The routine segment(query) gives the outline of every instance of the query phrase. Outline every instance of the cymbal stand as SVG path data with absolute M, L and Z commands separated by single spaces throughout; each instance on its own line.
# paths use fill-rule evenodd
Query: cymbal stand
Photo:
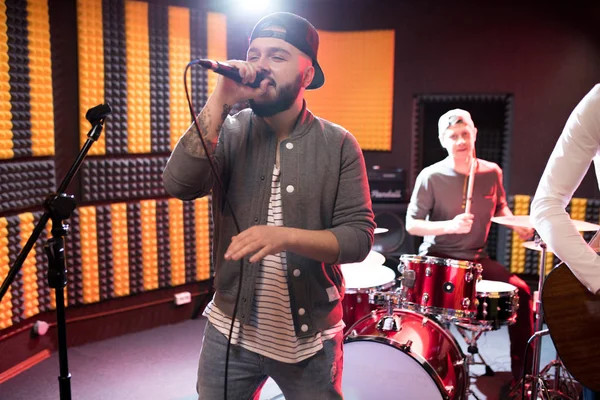
M 469 372 L 471 365 L 485 365 L 485 376 L 493 376 L 496 374 L 484 359 L 479 351 L 477 341 L 483 333 L 490 331 L 493 327 L 486 325 L 467 325 L 461 324 L 456 326 L 458 331 L 467 345 L 468 356 L 466 354 L 467 363 L 469 366 Z M 476 361 L 475 356 L 479 357 L 481 361 Z
M 545 277 L 545 270 L 547 254 L 547 246 L 536 233 L 535 242 L 542 250 L 539 265 L 538 290 L 534 295 L 535 333 L 543 331 L 543 310 L 541 301 L 542 295 L 542 290 Z M 534 338 L 533 345 L 532 376 L 535 378 L 532 381 L 531 390 L 532 396 L 537 396 L 537 378 L 539 375 L 541 355 L 541 336 L 538 336 L 536 341 Z
M 525 389 L 529 394 L 529 399 L 532 400 L 538 399 L 538 394 L 543 399 L 557 398 L 577 400 L 577 388 L 573 389 L 576 397 L 571 397 L 566 394 L 561 392 L 561 383 L 563 380 L 571 383 L 570 385 L 566 383 L 563 386 L 571 391 L 573 385 L 572 378 L 561 376 L 568 373 L 559 359 L 553 360 L 540 371 L 541 357 L 541 337 L 549 334 L 548 329 L 543 329 L 544 320 L 542 302 L 542 291 L 545 278 L 545 270 L 547 255 L 547 246 L 536 232 L 535 243 L 541 250 L 539 265 L 538 289 L 534 294 L 534 315 L 535 319 L 534 334 L 529 340 L 532 344 L 533 354 L 531 375 L 525 375 L 512 389 L 509 396 L 514 396 L 523 385 L 523 379 L 532 381 L 529 390 Z M 550 369 L 554 367 L 555 369 L 553 389 L 549 388 L 548 381 L 544 376 L 549 376 Z M 526 398 L 527 393 L 522 393 L 522 399 Z

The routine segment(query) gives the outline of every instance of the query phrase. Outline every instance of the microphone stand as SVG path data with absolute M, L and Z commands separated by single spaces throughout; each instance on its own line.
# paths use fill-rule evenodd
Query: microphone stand
M 44 247 L 48 260 L 48 271 L 47 275 L 49 286 L 55 290 L 57 321 L 60 376 L 59 375 L 60 400 L 71 400 L 70 374 L 68 366 L 65 313 L 64 300 L 64 288 L 67 282 L 64 250 L 64 238 L 68 233 L 69 225 L 62 221 L 69 218 L 76 206 L 73 195 L 69 195 L 64 193 L 79 168 L 92 145 L 100 136 L 105 118 L 112 112 L 109 104 L 101 104 L 88 110 L 85 118 L 93 125 L 88 134 L 88 138 L 79 153 L 75 161 L 63 180 L 56 193 L 49 194 L 42 205 L 46 210 L 35 227 L 27 242 L 22 249 L 0 288 L 0 302 L 19 272 L 29 253 L 42 232 L 49 219 L 52 219 L 51 239 L 47 240 Z

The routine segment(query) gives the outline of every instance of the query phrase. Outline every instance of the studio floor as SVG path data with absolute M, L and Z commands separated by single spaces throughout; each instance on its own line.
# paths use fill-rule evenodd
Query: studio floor
M 73 399 L 95 400 L 135 400 L 139 399 L 184 400 L 193 400 L 197 398 L 195 387 L 197 362 L 206 320 L 202 318 L 109 339 L 68 349 L 69 369 L 72 375 L 71 384 Z M 478 365 L 472 366 L 470 388 L 475 398 L 491 400 L 499 399 L 502 386 L 510 379 L 510 365 L 508 331 L 505 326 L 498 330 L 484 333 L 478 342 L 480 352 L 494 372 L 494 376 L 483 376 L 486 368 Z M 51 357 L 0 385 L 0 400 L 59 399 L 58 377 L 59 373 L 58 355 L 54 353 Z M 545 366 L 556 354 L 550 338 L 546 335 L 542 340 L 541 366 Z M 283 400 L 277 386 L 267 384 L 261 394 L 260 400 Z M 363 368 L 388 373 L 391 367 L 383 365 L 365 365 Z M 454 327 L 450 329 L 465 353 L 467 348 L 463 339 Z M 373 387 L 373 399 L 379 399 L 377 387 Z M 398 389 L 398 399 L 408 400 L 406 396 Z M 390 381 L 389 385 L 396 385 L 396 381 Z M 395 370 L 398 375 L 404 372 Z

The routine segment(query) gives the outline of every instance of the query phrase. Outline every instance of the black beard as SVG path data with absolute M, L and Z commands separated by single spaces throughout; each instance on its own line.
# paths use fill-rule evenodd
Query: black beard
M 286 86 L 282 86 L 275 99 L 274 100 L 262 103 L 258 103 L 253 100 L 249 100 L 250 106 L 254 113 L 260 117 L 270 117 L 287 110 L 294 104 L 301 89 L 302 79 L 302 74 L 298 74 L 297 79 L 292 83 Z

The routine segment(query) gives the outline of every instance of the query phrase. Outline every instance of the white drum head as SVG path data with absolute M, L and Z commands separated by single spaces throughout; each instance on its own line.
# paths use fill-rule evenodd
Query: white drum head
M 344 362 L 342 380 L 342 389 L 345 400 L 361 400 L 376 399 L 381 400 L 410 399 L 439 400 L 443 398 L 434 380 L 418 362 L 397 348 L 378 342 L 360 340 L 344 344 Z M 270 377 L 261 390 L 260 400 L 283 400 L 284 396 L 275 382 Z
M 512 292 L 517 289 L 514 285 L 505 282 L 486 280 L 482 280 L 476 283 L 476 293 L 493 293 Z
M 400 399 L 422 399 L 435 400 L 442 399 L 442 395 L 433 379 L 418 361 L 396 348 L 382 343 L 364 340 L 344 343 L 344 365 L 342 383 L 342 387 L 345 400 L 379 399 L 383 400 Z
M 377 265 L 367 266 L 355 264 L 343 264 L 341 267 L 347 289 L 358 289 L 375 288 L 391 282 L 395 280 L 395 272 L 391 269 L 383 265 Z
M 367 256 L 363 261 L 355 263 L 351 263 L 343 264 L 341 265 L 360 265 L 364 266 L 383 265 L 385 261 L 386 260 L 384 255 L 376 251 L 370 251 Z

